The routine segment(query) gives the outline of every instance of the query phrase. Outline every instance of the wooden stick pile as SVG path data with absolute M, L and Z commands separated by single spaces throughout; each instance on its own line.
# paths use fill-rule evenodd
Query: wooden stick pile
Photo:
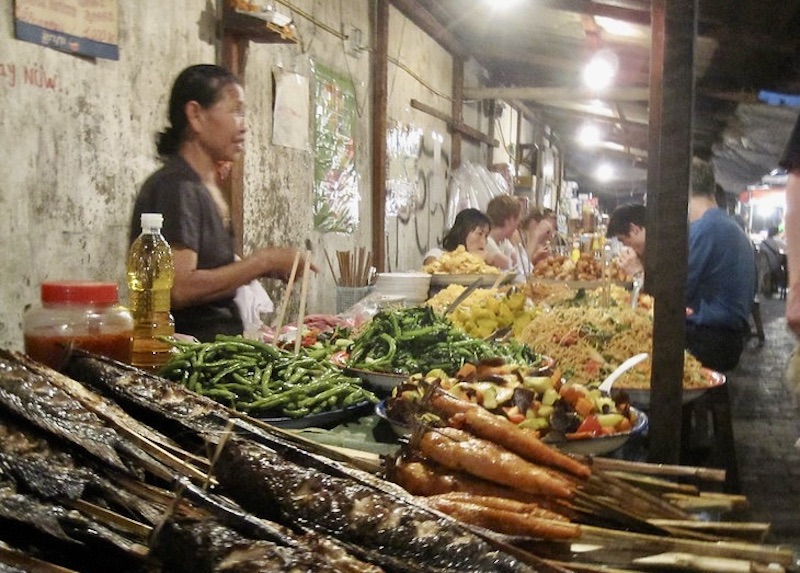
M 370 278 L 370 274 L 372 266 L 372 253 L 368 251 L 363 247 L 359 247 L 358 249 L 352 252 L 348 251 L 335 251 L 339 269 L 338 278 L 330 258 L 326 250 L 325 254 L 326 259 L 337 286 L 350 287 L 363 287 L 368 286 Z

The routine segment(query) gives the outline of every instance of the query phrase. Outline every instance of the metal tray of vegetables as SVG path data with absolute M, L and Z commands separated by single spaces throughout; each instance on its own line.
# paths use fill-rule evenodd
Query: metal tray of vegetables
M 453 325 L 446 317 L 435 312 L 430 306 L 382 310 L 354 336 L 346 363 L 348 370 L 368 381 L 388 379 L 386 384 L 379 383 L 376 387 L 380 390 L 388 390 L 411 374 L 440 370 L 453 375 L 466 363 L 476 363 L 494 359 L 500 361 L 526 365 L 530 367 L 544 366 L 550 362 L 548 358 L 515 341 L 500 342 L 473 337 Z

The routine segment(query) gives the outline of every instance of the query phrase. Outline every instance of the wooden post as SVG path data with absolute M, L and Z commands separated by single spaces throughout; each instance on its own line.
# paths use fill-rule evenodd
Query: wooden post
M 463 99 L 464 77 L 464 59 L 459 55 L 453 55 L 452 72 L 452 110 L 451 115 L 455 125 L 463 125 Z M 451 132 L 451 170 L 457 169 L 460 164 L 461 158 L 461 151 L 462 135 L 457 131 Z
M 234 232 L 234 246 L 236 254 L 243 256 L 243 190 L 244 168 L 244 154 L 242 153 L 239 158 L 232 166 L 228 179 L 223 186 L 223 190 L 229 205 L 231 222 Z M 249 47 L 249 39 L 236 33 L 224 32 L 222 43 L 222 66 L 237 76 L 244 86 L 244 73 Z
M 647 289 L 655 298 L 651 386 L 650 435 L 649 460 L 660 463 L 677 463 L 679 459 L 681 432 L 681 405 L 685 339 L 685 286 L 687 274 L 687 210 L 692 150 L 691 143 L 694 92 L 693 59 L 698 0 L 654 0 L 652 6 L 652 32 L 647 213 L 646 270 Z
M 373 19 L 374 49 L 372 55 L 372 170 L 371 178 L 372 248 L 374 255 L 374 263 L 378 273 L 385 270 L 388 257 L 385 235 L 385 215 L 387 167 L 386 156 L 387 119 L 388 51 L 389 19 L 389 0 L 377 0 L 371 13 Z
M 492 139 L 494 139 L 495 133 L 495 124 L 496 120 L 495 115 L 495 106 L 500 103 L 495 100 L 484 100 L 482 104 L 485 116 L 488 117 L 487 136 Z M 489 145 L 487 152 L 487 169 L 492 170 L 494 163 L 494 146 Z

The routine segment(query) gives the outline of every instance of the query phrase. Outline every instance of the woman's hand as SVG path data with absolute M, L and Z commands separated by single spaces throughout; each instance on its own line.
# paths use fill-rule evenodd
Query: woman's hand
M 550 244 L 546 243 L 535 251 L 531 256 L 531 260 L 534 265 L 548 257 L 550 254 Z
M 302 276 L 305 266 L 305 253 L 291 247 L 265 247 L 254 252 L 248 258 L 252 257 L 258 260 L 262 270 L 261 276 L 269 278 L 274 278 L 279 279 L 285 282 L 289 280 L 294 262 L 295 257 L 299 255 L 296 277 Z M 311 262 L 309 267 L 313 272 L 318 272 L 318 268 Z

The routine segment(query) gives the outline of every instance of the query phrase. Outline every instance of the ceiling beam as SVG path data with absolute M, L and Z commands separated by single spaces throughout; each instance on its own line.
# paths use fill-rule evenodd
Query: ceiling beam
M 466 58 L 468 55 L 461 44 L 452 33 L 443 26 L 437 18 L 416 0 L 391 0 L 391 4 L 397 8 L 404 16 L 410 20 L 438 43 L 447 51 L 452 55 Z
M 585 50 L 577 57 L 566 58 L 550 56 L 532 52 L 516 52 L 512 50 L 494 46 L 481 45 L 480 49 L 473 56 L 488 70 L 502 65 L 506 67 L 512 67 L 508 64 L 519 64 L 571 72 L 576 74 L 581 72 L 591 57 L 591 51 Z M 618 84 L 631 85 L 647 85 L 649 81 L 649 52 L 645 49 L 639 50 L 627 50 L 627 56 L 615 51 L 621 58 L 620 66 L 616 74 L 616 80 Z M 635 52 L 637 54 L 635 58 L 631 55 Z
M 575 101 L 579 100 L 588 101 L 600 98 L 606 101 L 647 101 L 649 97 L 649 88 L 613 88 L 605 91 L 600 95 L 593 91 L 585 88 L 565 87 L 476 87 L 464 89 L 464 99 L 481 100 L 491 99 L 508 100 L 525 99 L 543 102 L 555 100 Z
M 635 24 L 650 26 L 651 20 L 650 7 L 646 6 L 643 10 L 598 3 L 591 0 L 536 0 L 539 6 L 563 11 L 612 18 Z
M 611 116 L 563 107 L 552 105 L 537 105 L 533 104 L 532 109 L 540 110 L 540 115 L 547 118 L 553 118 L 558 119 L 571 118 L 583 121 L 598 123 L 615 125 L 623 129 L 633 129 L 646 132 L 648 125 L 647 119 L 639 120 L 631 119 L 618 116 Z

